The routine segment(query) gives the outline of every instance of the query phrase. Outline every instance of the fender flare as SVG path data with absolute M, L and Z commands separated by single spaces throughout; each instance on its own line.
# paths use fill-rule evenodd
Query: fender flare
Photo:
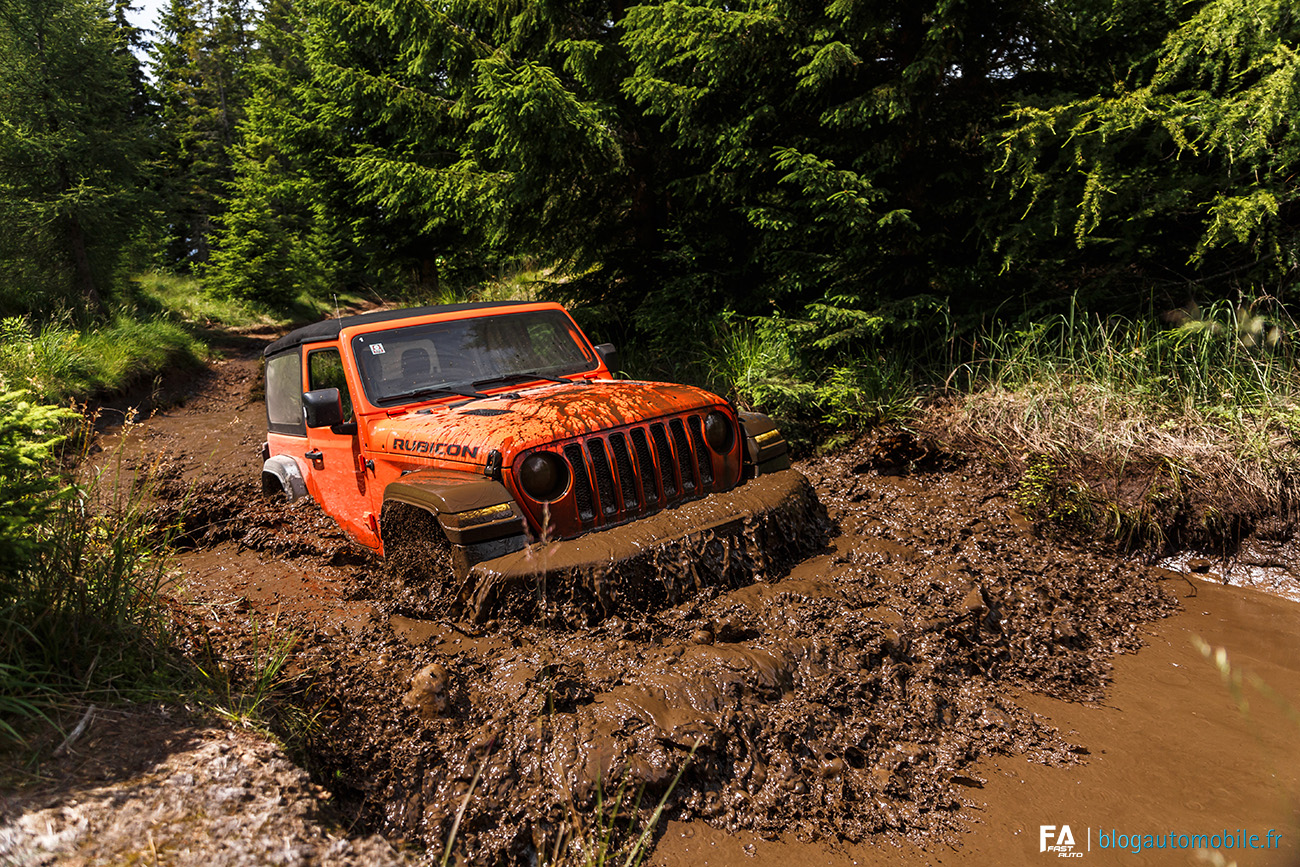
M 746 476 L 750 473 L 756 476 L 791 468 L 791 464 L 787 442 L 775 423 L 766 414 L 742 411 L 737 413 L 744 436 L 744 465 Z
M 264 495 L 283 493 L 290 502 L 309 496 L 305 480 L 300 467 L 293 457 L 281 454 L 264 460 L 262 475 L 262 490 Z
M 523 513 L 511 494 L 501 482 L 476 475 L 434 470 L 422 470 L 405 474 L 384 489 L 383 504 L 400 503 L 424 510 L 436 517 L 449 541 L 456 545 L 470 545 L 517 535 L 523 537 L 525 525 Z

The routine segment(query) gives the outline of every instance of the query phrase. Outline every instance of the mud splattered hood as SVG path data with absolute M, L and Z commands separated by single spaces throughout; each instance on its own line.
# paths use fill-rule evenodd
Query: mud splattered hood
M 491 449 L 500 449 L 507 464 L 519 451 L 541 444 L 568 439 L 629 424 L 724 404 L 722 399 L 701 389 L 678 384 L 597 380 L 520 389 L 477 400 L 471 400 L 416 411 L 372 423 L 372 449 L 405 456 L 415 454 L 482 464 Z

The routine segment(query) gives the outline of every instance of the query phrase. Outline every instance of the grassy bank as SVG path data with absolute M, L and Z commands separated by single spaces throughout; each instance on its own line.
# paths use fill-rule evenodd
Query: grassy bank
M 947 449 L 976 454 L 1004 465 L 1020 477 L 1019 504 L 1030 517 L 1146 547 L 1229 542 L 1264 519 L 1288 515 L 1300 475 L 1300 454 L 1292 439 L 1300 429 L 1300 365 L 1295 346 L 1296 325 L 1281 307 L 1266 300 L 1250 305 L 1218 304 L 1204 310 L 1193 306 L 1138 318 L 1102 317 L 1077 309 L 1033 321 L 957 329 L 940 312 L 892 333 L 861 318 L 785 320 L 773 318 L 723 326 L 700 368 L 716 388 L 783 419 L 805 450 L 838 446 L 876 425 L 897 425 L 933 437 Z
M 1300 362 L 1293 343 L 1297 328 L 1281 308 L 1266 302 L 1106 318 L 1074 308 L 1030 321 L 961 326 L 935 301 L 869 314 L 856 299 L 840 297 L 809 307 L 797 317 L 720 317 L 679 340 L 673 353 L 651 340 L 623 342 L 623 371 L 632 376 L 694 381 L 775 416 L 803 452 L 842 446 L 878 427 L 904 428 L 949 450 L 1001 464 L 1018 479 L 1015 495 L 1020 509 L 1036 520 L 1077 531 L 1106 534 L 1133 547 L 1227 544 L 1267 520 L 1290 515 L 1300 463 L 1293 439 L 1300 427 Z M 102 396 L 151 381 L 167 368 L 200 362 L 207 351 L 200 336 L 212 330 L 268 329 L 333 314 L 336 303 L 302 299 L 292 312 L 273 313 L 207 296 L 193 280 L 147 274 L 115 316 L 95 329 L 77 330 L 68 323 L 9 319 L 0 324 L 0 410 L 9 431 L 0 447 L 15 463 L 5 501 L 23 507 L 0 523 L 0 542 L 16 546 L 1 576 L 6 607 L 0 616 L 0 734 L 16 735 L 24 721 L 58 714 L 74 704 L 149 693 L 167 656 L 167 626 L 159 606 L 163 556 L 135 486 L 111 484 L 98 493 L 59 480 L 69 461 L 56 441 L 74 429 L 47 404 Z M 565 296 L 565 279 L 540 270 L 411 303 Z M 213 669 L 214 704 L 243 717 L 241 686 Z M 617 331 L 593 307 L 574 311 L 596 340 L 618 340 Z
M 72 485 L 60 470 L 69 456 L 62 450 L 80 425 L 87 424 L 70 411 L 34 404 L 11 392 L 0 398 L 0 460 L 4 465 L 0 514 L 0 666 L 0 742 L 21 742 L 26 734 L 42 731 L 85 705 L 152 695 L 169 671 L 167 623 L 157 599 L 164 577 L 164 562 L 138 486 L 107 481 Z
M 204 346 L 183 324 L 165 319 L 143 320 L 120 314 L 101 326 L 82 330 L 61 322 L 38 324 L 25 318 L 13 317 L 0 321 L 0 390 L 19 390 L 48 403 L 64 403 L 114 394 L 149 380 L 174 366 L 197 366 L 205 352 Z
M 209 352 L 203 338 L 210 330 L 276 327 L 286 320 L 245 304 L 209 297 L 193 279 L 150 273 L 119 294 L 112 313 L 94 325 L 77 327 L 69 314 L 38 321 L 34 316 L 0 319 L 0 730 L 0 745 L 20 743 L 34 733 L 39 743 L 73 720 L 84 706 L 176 693 L 195 673 L 185 674 L 171 650 L 170 621 L 158 598 L 165 579 L 166 529 L 151 524 L 146 482 L 107 466 L 98 474 L 73 471 L 84 464 L 94 421 L 81 415 L 85 405 L 157 383 L 165 373 L 201 365 Z M 300 312 L 304 318 L 317 318 L 322 311 L 308 307 Z

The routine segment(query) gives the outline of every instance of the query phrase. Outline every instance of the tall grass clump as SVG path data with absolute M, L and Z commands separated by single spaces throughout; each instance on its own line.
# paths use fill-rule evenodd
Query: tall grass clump
M 138 487 L 116 488 L 94 481 L 84 485 L 70 483 L 61 472 L 59 451 L 74 423 L 71 411 L 31 402 L 16 392 L 0 396 L 0 741 L 21 741 L 33 721 L 57 722 L 62 713 L 79 703 L 111 701 L 151 690 L 165 655 L 166 627 L 156 598 L 165 575 L 163 560 L 149 540 L 154 538 Z
M 1133 440 L 1123 432 L 1148 436 L 1161 432 L 1184 436 L 1197 433 L 1235 445 L 1246 455 L 1269 459 L 1268 447 L 1275 437 L 1289 434 L 1300 422 L 1300 379 L 1293 340 L 1294 324 L 1242 307 L 1219 303 L 1207 311 L 1181 309 L 1165 315 L 1171 323 L 1071 313 L 1019 327 L 1001 327 L 977 337 L 969 348 L 969 360 L 957 366 L 948 383 L 969 396 L 967 408 L 989 416 L 995 427 L 1020 432 L 1027 444 L 1043 451 L 1059 445 L 1090 451 L 1112 440 L 1111 448 Z M 1005 395 L 1016 394 L 1016 418 L 1005 416 Z
M 300 744 L 315 734 L 317 712 L 303 709 L 289 698 L 300 687 L 301 674 L 289 672 L 289 663 L 299 642 L 299 634 L 280 627 L 277 617 L 266 623 L 251 618 L 244 641 L 218 650 L 206 636 L 202 649 L 192 661 L 193 677 L 199 704 L 217 717 L 242 728 L 278 733 L 290 745 Z
M 1277 511 L 1292 502 L 1300 461 L 1291 439 L 1300 429 L 1300 389 L 1293 323 L 1277 305 L 1265 300 L 1247 306 L 1220 302 L 1203 311 L 1194 305 L 1145 318 L 1102 317 L 1077 310 L 1029 324 L 1001 326 L 986 330 L 964 346 L 965 358 L 946 379 L 952 399 L 931 420 L 955 439 L 972 438 L 1026 469 L 1033 486 L 1022 506 L 1045 494 L 1039 511 L 1071 515 L 1090 523 L 1102 519 L 1117 536 L 1147 535 L 1154 542 L 1168 541 L 1160 522 L 1192 520 L 1206 530 L 1222 516 Z
M 161 319 L 141 320 L 120 316 L 93 329 L 80 330 L 64 322 L 33 323 L 23 317 L 10 317 L 0 320 L 0 390 L 21 390 L 53 403 L 122 391 L 134 384 L 148 381 L 166 369 L 179 365 L 197 365 L 205 349 L 181 324 Z

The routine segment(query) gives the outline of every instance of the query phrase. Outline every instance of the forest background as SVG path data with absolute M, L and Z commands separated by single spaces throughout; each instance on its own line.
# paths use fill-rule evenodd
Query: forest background
M 929 385 L 974 385 L 989 354 L 1050 324 L 1106 330 L 1122 319 L 1143 332 L 1159 327 L 1242 332 L 1275 351 L 1290 331 L 1285 305 L 1297 288 L 1298 19 L 1289 2 L 1106 0 L 987 2 L 479 2 L 392 0 L 165 0 L 153 32 L 129 24 L 129 0 L 1 0 L 0 163 L 0 306 L 11 339 L 53 327 L 101 331 L 167 313 L 141 274 L 194 277 L 182 292 L 285 316 L 365 293 L 415 303 L 463 299 L 504 278 L 519 292 L 566 300 L 598 339 L 619 343 L 634 373 L 700 380 L 825 433 L 897 417 Z M 89 375 L 83 391 L 122 383 Z

